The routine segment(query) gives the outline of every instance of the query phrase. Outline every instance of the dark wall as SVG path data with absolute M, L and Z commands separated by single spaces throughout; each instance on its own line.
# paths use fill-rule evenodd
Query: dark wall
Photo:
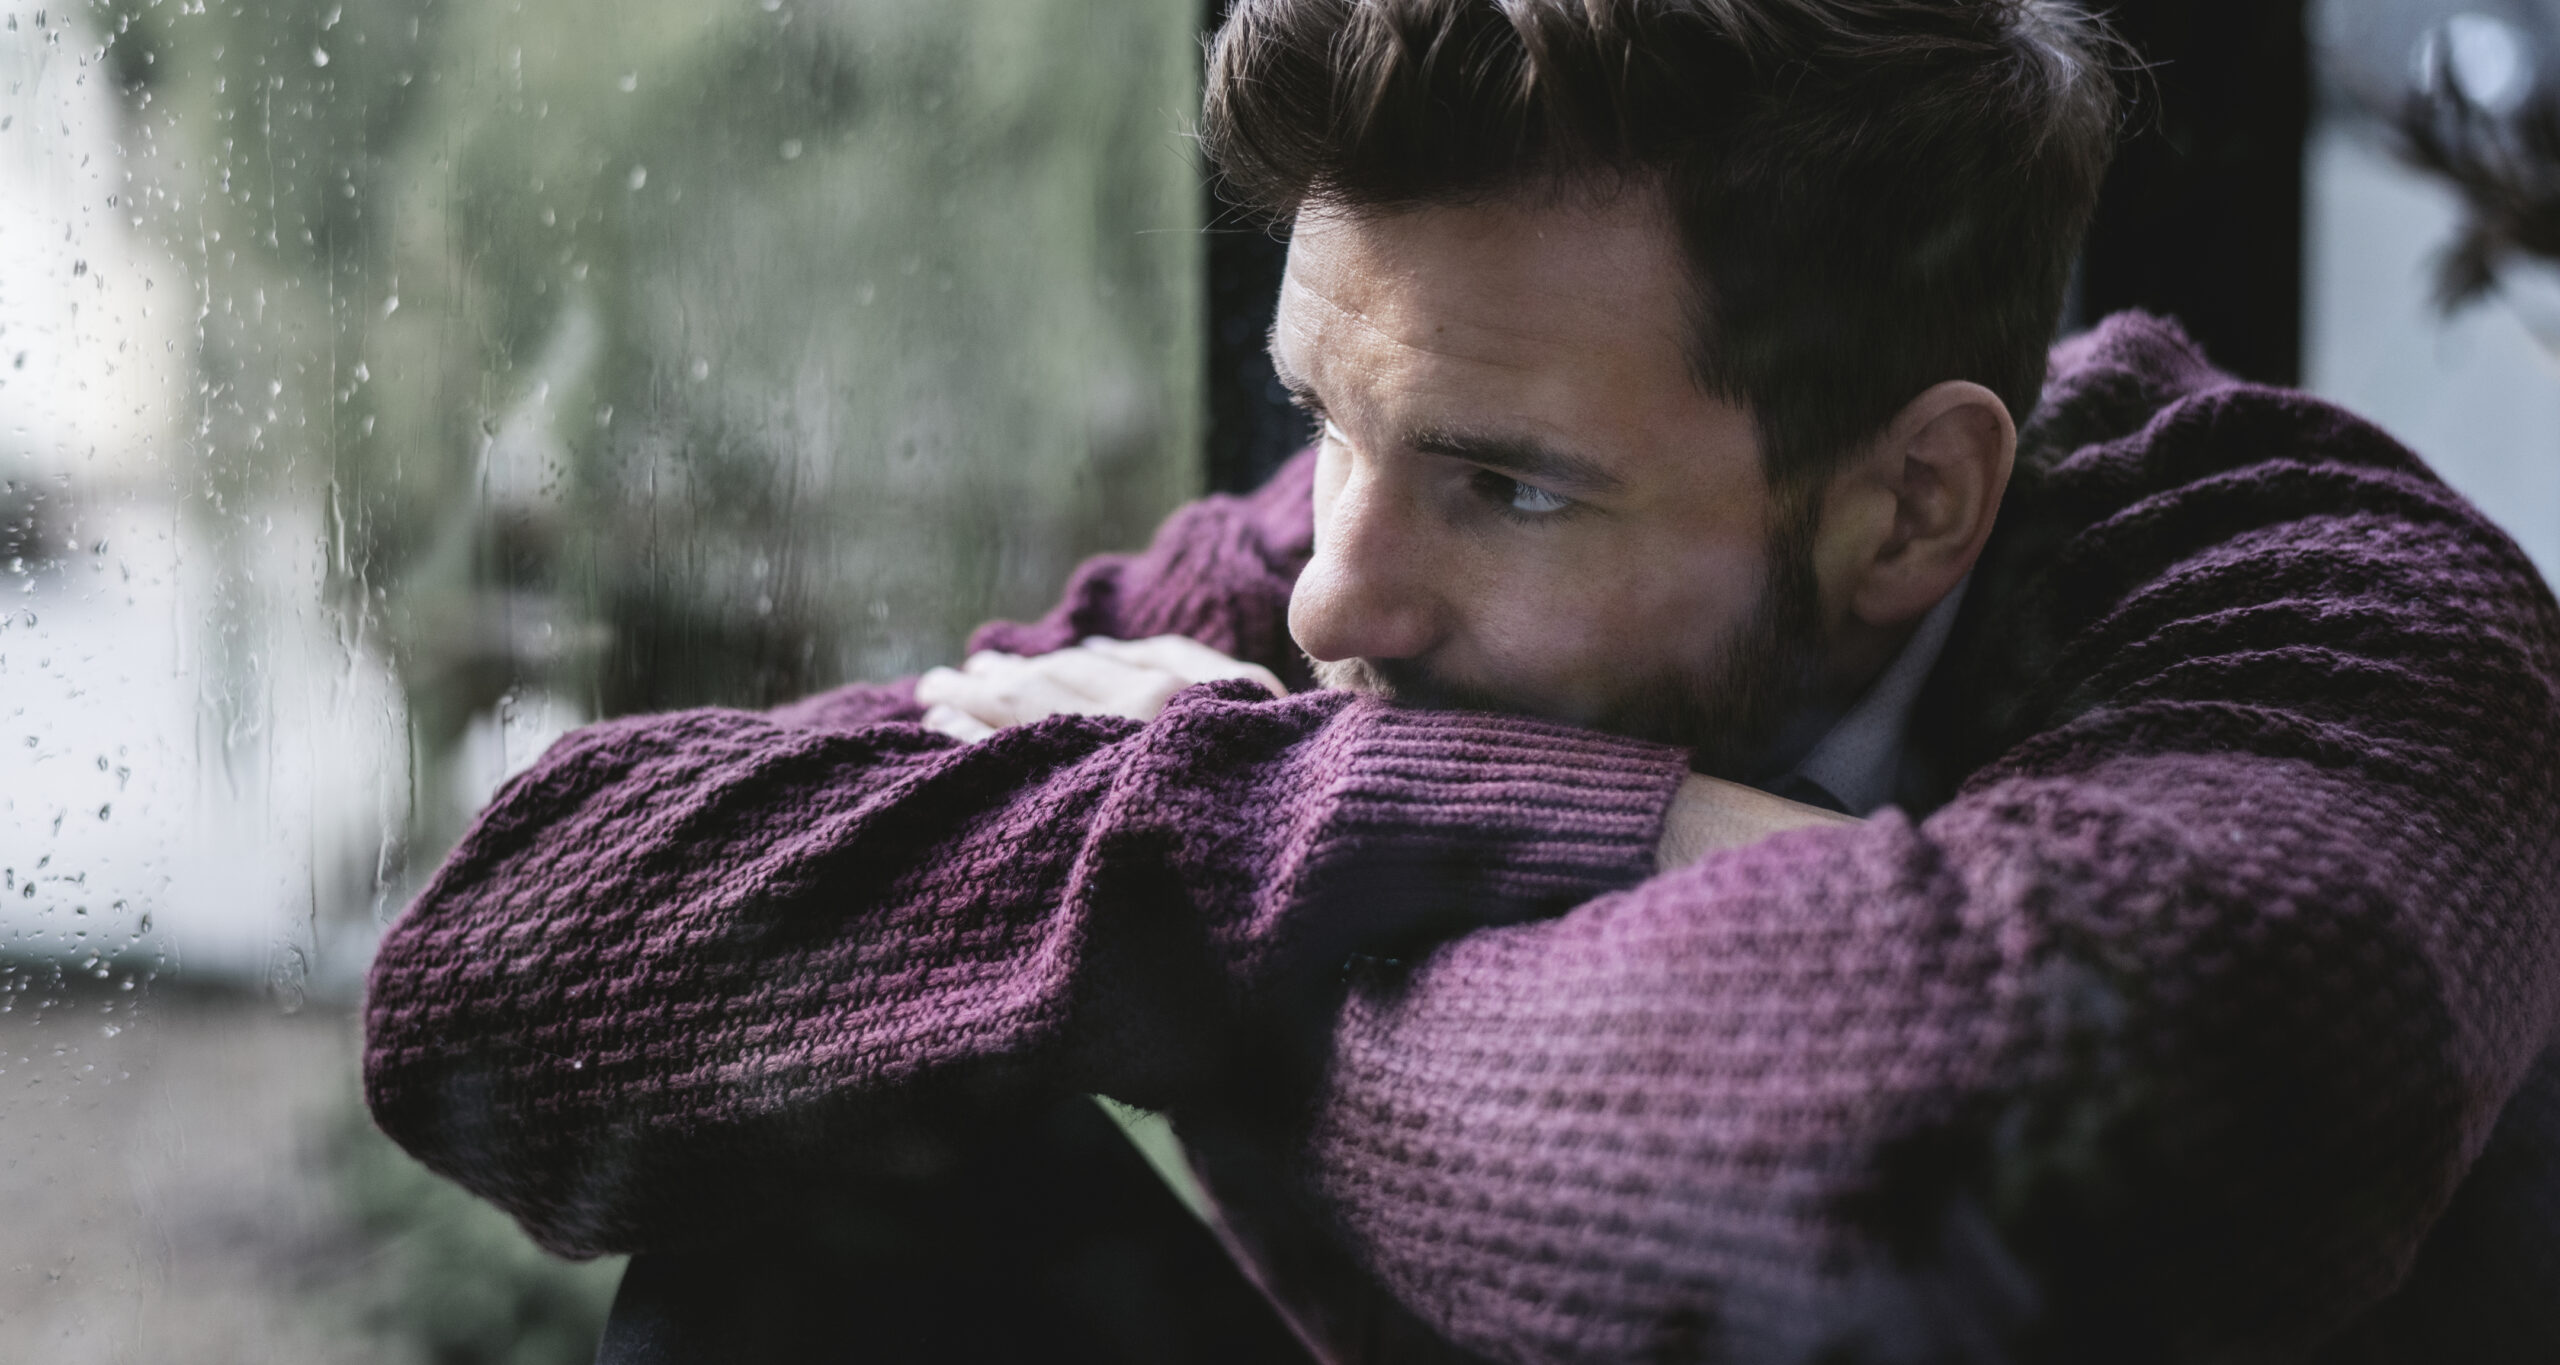
M 1288 401 L 1269 360 L 1266 343 L 1285 266 L 1286 244 L 1218 203 L 1212 191 L 1208 246 L 1207 481 L 1213 491 L 1240 491 L 1257 485 L 1311 438 L 1311 422 Z
M 2178 317 L 2216 363 L 2249 379 L 2290 385 L 2300 378 L 2302 162 L 2310 108 L 2310 70 L 2303 0 L 2134 0 L 2113 7 L 2109 18 L 2149 63 L 2133 122 L 2105 188 L 2083 259 L 2079 316 L 2088 321 L 2123 308 L 2140 307 Z
M 1208 347 L 1205 359 L 1207 380 L 1206 480 L 1212 491 L 1240 491 L 1254 487 L 1312 438 L 1311 423 L 1291 405 L 1270 364 L 1265 345 L 1285 267 L 1286 244 L 1219 200 L 1213 177 L 1206 186 Z M 1231 0 L 1202 0 L 1203 37 L 1214 34 Z

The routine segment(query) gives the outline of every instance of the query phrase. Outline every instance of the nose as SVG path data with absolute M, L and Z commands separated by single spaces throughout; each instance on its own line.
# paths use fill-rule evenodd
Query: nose
M 1438 644 L 1442 629 L 1442 599 L 1436 585 L 1426 527 L 1414 513 L 1410 494 L 1373 470 L 1354 469 L 1328 499 L 1319 488 L 1314 552 L 1292 595 L 1288 622 L 1298 646 L 1319 663 L 1353 659 L 1407 659 L 1425 656 Z

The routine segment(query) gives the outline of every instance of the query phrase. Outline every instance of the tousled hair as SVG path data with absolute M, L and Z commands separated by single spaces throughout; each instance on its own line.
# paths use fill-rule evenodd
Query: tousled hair
M 1634 184 L 1657 186 L 1668 201 L 1695 286 L 1694 368 L 1708 390 L 1753 411 L 1773 484 L 1800 490 L 1830 474 L 1927 386 L 1950 378 L 1983 382 L 2023 425 L 2036 404 L 2069 276 L 2117 135 L 2119 48 L 2095 18 L 2062 0 L 1236 0 L 1211 49 L 1201 136 L 1230 201 L 1282 224 L 1306 204 L 1380 212 L 1533 194 L 1611 193 Z

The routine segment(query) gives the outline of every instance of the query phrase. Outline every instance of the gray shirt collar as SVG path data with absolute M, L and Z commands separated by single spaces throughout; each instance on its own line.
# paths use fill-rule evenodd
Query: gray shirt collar
M 1850 814 L 1864 816 L 1892 800 L 1897 789 L 1910 713 L 1923 685 L 1939 659 L 1970 582 L 1970 572 L 1926 616 L 1887 669 L 1781 782 L 1809 782 L 1831 796 Z

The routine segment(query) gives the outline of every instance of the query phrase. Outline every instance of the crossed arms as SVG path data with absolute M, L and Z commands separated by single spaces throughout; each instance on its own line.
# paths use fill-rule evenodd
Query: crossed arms
M 933 1143 L 1082 1090 L 1185 1116 L 1265 1089 L 1308 1198 L 1384 1291 L 1455 1342 L 1524 1359 L 1784 1355 L 1890 1340 L 2057 1342 L 2090 1323 L 2161 1350 L 2306 1347 L 2388 1292 L 2547 1030 L 2554 994 L 2549 773 L 2477 778 L 2478 756 L 2549 731 L 2554 627 L 2548 597 L 2451 497 L 2380 449 L 2359 466 L 2312 475 L 2294 515 L 2373 515 L 2405 558 L 2357 561 L 2353 539 L 2190 564 L 2186 580 L 2095 603 L 1991 591 L 2071 644 L 2017 707 L 2037 718 L 1938 813 L 1786 833 L 1655 876 L 1665 814 L 1686 773 L 1681 754 L 1553 725 L 1223 684 L 1181 693 L 1154 722 L 1063 716 L 966 745 L 923 730 L 900 689 L 852 689 L 768 716 L 714 710 L 609 722 L 571 736 L 504 791 L 384 944 L 369 1006 L 368 1095 L 386 1131 L 566 1252 L 652 1248 L 715 1235 L 815 1182 L 889 1179 Z M 1085 637 L 1182 633 L 1284 672 L 1289 488 L 1193 509 L 1145 556 L 1089 568 L 1049 620 L 980 638 L 1025 654 Z M 2488 588 L 2439 609 L 2409 564 L 2455 562 Z M 2207 519 L 2268 495 L 2207 482 L 2169 491 Z

